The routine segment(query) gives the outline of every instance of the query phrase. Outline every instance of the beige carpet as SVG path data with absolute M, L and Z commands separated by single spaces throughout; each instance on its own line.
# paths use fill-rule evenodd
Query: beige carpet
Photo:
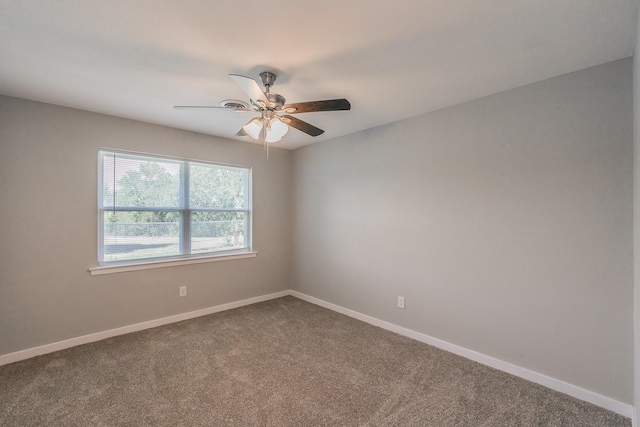
M 0 367 L 0 426 L 407 426 L 631 426 L 630 420 L 592 405 L 454 355 L 291 297 L 279 299 L 85 345 Z

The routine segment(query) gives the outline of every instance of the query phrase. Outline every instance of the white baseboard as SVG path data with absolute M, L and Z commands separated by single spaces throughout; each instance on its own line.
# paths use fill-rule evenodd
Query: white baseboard
M 292 294 L 288 290 L 229 303 L 194 311 L 171 316 L 126 326 L 101 332 L 86 335 L 7 354 L 0 356 L 0 366 L 72 347 L 97 341 L 116 336 L 139 331 L 194 318 L 236 308 L 285 296 Z
M 290 295 L 306 301 L 354 318 L 444 350 L 516 376 L 590 403 L 630 418 L 634 417 L 635 413 L 633 406 L 565 382 L 480 353 L 385 321 L 318 299 L 296 291 L 291 291 Z
M 325 301 L 296 291 L 288 290 L 270 294 L 158 319 L 135 324 L 40 346 L 0 356 L 0 366 L 68 348 L 101 340 L 112 337 L 194 318 L 257 303 L 290 295 L 314 304 L 382 328 L 433 346 L 533 382 L 612 411 L 633 419 L 633 426 L 638 427 L 635 410 L 632 405 L 626 404 L 588 390 L 483 354 L 367 315 Z

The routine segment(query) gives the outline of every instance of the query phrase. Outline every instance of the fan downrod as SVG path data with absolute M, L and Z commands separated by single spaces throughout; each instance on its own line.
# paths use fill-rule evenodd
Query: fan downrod
M 279 94 L 270 92 L 270 88 L 275 82 L 277 76 L 273 72 L 263 71 L 259 75 L 264 86 L 266 90 L 265 95 L 272 105 L 272 110 L 279 110 L 286 102 L 285 98 Z

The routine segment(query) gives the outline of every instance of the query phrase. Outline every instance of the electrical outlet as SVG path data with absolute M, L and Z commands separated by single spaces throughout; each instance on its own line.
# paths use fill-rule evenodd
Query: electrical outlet
M 185 297 L 187 294 L 187 287 L 185 286 L 181 286 L 179 289 L 179 296 L 181 297 Z
M 405 298 L 402 296 L 398 296 L 397 306 L 402 309 L 406 308 L 405 307 Z

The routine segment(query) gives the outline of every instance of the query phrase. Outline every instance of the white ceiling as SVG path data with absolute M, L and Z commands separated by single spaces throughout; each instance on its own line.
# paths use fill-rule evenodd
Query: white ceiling
M 300 0 L 295 2 L 243 0 L 0 0 L 0 93 L 13 96 L 236 139 L 234 135 L 251 116 L 224 110 L 185 111 L 172 109 L 172 105 L 217 105 L 225 98 L 247 99 L 227 74 L 235 73 L 257 78 L 262 70 L 276 71 L 278 77 L 272 91 L 283 95 L 289 103 L 346 97 L 352 104 L 352 111 L 304 113 L 297 117 L 327 131 L 316 139 L 292 129 L 279 146 L 291 149 L 425 113 L 433 110 L 632 55 L 635 37 L 638 0 Z

